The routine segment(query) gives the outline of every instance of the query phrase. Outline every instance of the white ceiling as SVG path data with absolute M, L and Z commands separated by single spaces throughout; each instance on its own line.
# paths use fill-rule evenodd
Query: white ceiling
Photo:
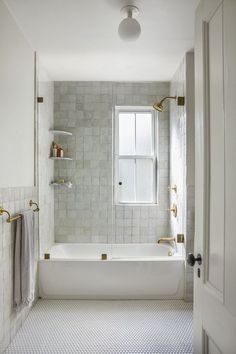
M 95 0 L 5 0 L 6 4 L 33 47 L 38 53 L 43 63 L 53 80 L 76 80 L 141 81 L 167 81 L 171 79 L 177 67 L 185 52 L 193 48 L 194 42 L 194 12 L 199 0 Z M 126 4 L 136 4 L 140 9 L 140 13 L 137 19 L 141 24 L 142 32 L 140 38 L 134 42 L 124 42 L 118 37 L 117 28 L 123 17 L 120 12 L 120 8 Z

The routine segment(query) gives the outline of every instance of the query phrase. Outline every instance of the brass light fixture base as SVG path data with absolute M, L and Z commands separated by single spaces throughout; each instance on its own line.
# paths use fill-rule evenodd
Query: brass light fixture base
M 137 6 L 131 5 L 127 5 L 121 8 L 121 13 L 126 16 L 127 14 L 129 15 L 130 13 L 133 17 L 138 15 L 139 13 L 139 8 Z

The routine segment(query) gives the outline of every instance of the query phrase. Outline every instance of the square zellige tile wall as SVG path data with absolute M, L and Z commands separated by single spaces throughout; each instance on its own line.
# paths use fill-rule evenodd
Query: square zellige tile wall
M 168 107 L 159 117 L 159 204 L 154 206 L 113 206 L 112 161 L 113 163 L 112 148 L 113 131 L 112 114 L 115 106 L 151 106 L 156 101 L 169 94 L 169 83 L 161 82 L 142 83 L 112 82 L 55 82 L 54 89 L 54 124 L 55 128 L 68 130 L 72 132 L 74 136 L 58 139 L 65 150 L 66 155 L 73 157 L 74 161 L 55 161 L 54 173 L 56 178 L 63 178 L 71 180 L 73 184 L 73 189 L 55 188 L 55 236 L 56 242 L 103 243 L 111 242 L 122 243 L 154 242 L 160 237 L 169 233 L 169 216 L 166 210 L 168 206 L 168 197 L 167 190 L 169 175 L 169 116 Z

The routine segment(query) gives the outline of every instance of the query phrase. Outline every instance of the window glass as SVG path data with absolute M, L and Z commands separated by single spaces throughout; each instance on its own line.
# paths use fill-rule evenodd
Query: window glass
M 153 192 L 154 188 L 153 181 L 153 168 L 154 168 L 153 164 L 153 160 L 149 159 L 137 159 L 136 162 L 136 200 L 142 202 L 148 202 L 152 203 L 153 201 Z
M 151 113 L 137 113 L 136 116 L 136 154 L 139 155 L 150 155 L 152 152 L 152 117 Z
M 126 202 L 134 202 L 136 198 L 135 197 L 135 160 L 133 159 L 120 159 L 119 162 L 119 179 L 118 183 L 119 197 L 119 201 Z M 121 185 L 119 184 L 122 183 Z
M 135 114 L 133 113 L 120 113 L 119 116 L 119 154 L 122 155 L 131 155 L 135 154 Z

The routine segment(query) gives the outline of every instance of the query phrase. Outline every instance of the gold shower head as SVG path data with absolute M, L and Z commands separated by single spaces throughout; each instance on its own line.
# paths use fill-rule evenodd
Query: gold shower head
M 163 112 L 164 107 L 163 106 L 161 102 L 158 102 L 154 103 L 153 107 L 154 109 L 160 111 L 158 112 Z
M 185 97 L 181 96 L 168 96 L 164 97 L 160 102 L 155 102 L 153 105 L 153 107 L 154 109 L 160 111 L 158 112 L 163 112 L 164 108 L 163 106 L 163 102 L 167 99 L 175 99 L 177 101 L 177 105 L 180 106 L 184 106 L 185 102 Z

